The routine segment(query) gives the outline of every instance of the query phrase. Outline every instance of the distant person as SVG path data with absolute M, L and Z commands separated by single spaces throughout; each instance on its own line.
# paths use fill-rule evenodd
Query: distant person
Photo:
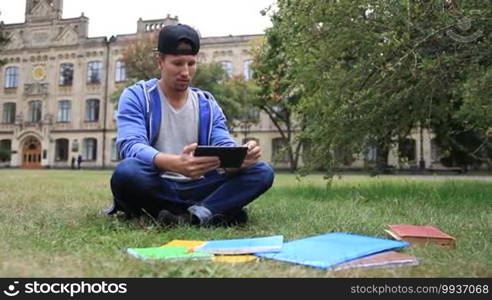
M 77 159 L 77 167 L 80 171 L 81 167 L 81 166 L 83 159 L 81 155 L 79 155 Z
M 71 169 L 75 169 L 76 158 L 73 156 L 71 162 Z
M 113 206 L 106 211 L 109 215 L 121 209 L 129 216 L 140 216 L 144 210 L 163 225 L 194 224 L 201 226 L 242 224 L 247 221 L 248 215 L 243 208 L 271 187 L 274 179 L 274 172 L 268 164 L 259 161 L 261 154 L 260 146 L 254 141 L 249 141 L 246 145 L 249 149 L 241 168 L 219 171 L 220 160 L 216 157 L 194 157 L 194 151 L 198 145 L 237 146 L 227 129 L 225 116 L 218 104 L 210 93 L 189 86 L 197 69 L 197 56 L 200 46 L 199 34 L 189 26 L 181 24 L 166 26 L 159 32 L 157 61 L 161 74 L 161 78 L 138 82 L 124 91 L 120 97 L 117 125 L 117 145 L 123 160 L 116 168 L 111 179 L 111 186 L 114 199 Z

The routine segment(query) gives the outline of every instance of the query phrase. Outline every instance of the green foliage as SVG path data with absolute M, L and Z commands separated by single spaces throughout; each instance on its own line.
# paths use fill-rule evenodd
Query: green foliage
M 2 30 L 1 25 L 0 26 L 0 53 L 2 49 L 6 44 L 7 44 L 9 40 Z M 6 63 L 7 62 L 3 59 L 0 59 L 0 67 Z
M 456 114 L 456 118 L 465 125 L 467 129 L 472 129 L 480 131 L 481 135 L 485 135 L 492 136 L 492 66 L 489 66 L 488 69 L 481 68 L 475 73 L 470 75 L 470 77 L 463 83 L 463 103 Z
M 470 160 L 492 163 L 485 152 L 455 137 L 457 128 L 464 128 L 473 134 L 483 149 L 490 149 L 490 137 L 486 133 L 492 126 L 489 116 L 474 121 L 475 116 L 482 116 L 489 112 L 491 87 L 488 73 L 492 62 L 490 35 L 492 20 L 490 5 L 482 1 L 415 1 L 359 0 L 349 1 L 301 0 L 295 1 L 279 0 L 272 16 L 273 27 L 270 31 L 269 44 L 262 51 L 271 51 L 270 77 L 264 77 L 272 86 L 272 91 L 282 99 L 291 90 L 303 90 L 295 110 L 308 119 L 302 137 L 312 142 L 317 161 L 324 161 L 327 167 L 337 166 L 336 153 L 341 151 L 350 154 L 362 153 L 369 146 L 378 146 L 380 155 L 378 165 L 384 165 L 389 148 L 408 135 L 411 129 L 420 127 L 429 128 L 440 135 L 441 146 L 448 145 L 453 149 L 461 149 Z
M 230 129 L 238 125 L 243 122 L 249 111 L 254 108 L 250 105 L 252 99 L 255 98 L 256 88 L 253 82 L 247 81 L 240 77 L 228 78 L 226 72 L 219 63 L 211 63 L 209 64 L 199 64 L 196 75 L 193 80 L 193 86 L 211 92 L 221 107 L 228 120 L 229 120 L 228 125 Z
M 117 109 L 118 99 L 125 88 L 134 84 L 140 80 L 148 80 L 154 78 L 160 78 L 160 72 L 158 67 L 155 49 L 156 45 L 156 36 L 152 34 L 140 38 L 129 43 L 124 52 L 122 60 L 125 64 L 127 77 L 127 81 L 117 84 L 116 89 L 111 95 L 111 100 Z
M 154 78 L 160 78 L 160 71 L 158 67 L 156 53 L 155 49 L 157 44 L 157 36 L 153 34 L 133 41 L 127 46 L 123 55 L 123 60 L 125 64 L 128 78 L 135 80 L 148 80 Z
M 296 84 L 292 75 L 289 71 L 290 64 L 287 58 L 286 47 L 288 46 L 283 39 L 282 34 L 278 29 L 278 19 L 274 17 L 272 19 L 273 27 L 266 31 L 265 38 L 261 46 L 253 50 L 254 56 L 254 62 L 252 65 L 254 79 L 257 83 L 258 87 L 257 97 L 254 97 L 252 104 L 268 115 L 284 142 L 285 148 L 279 151 L 284 152 L 288 155 L 290 168 L 293 172 L 297 170 L 300 156 L 302 149 L 306 142 L 305 140 L 297 139 L 293 136 L 294 131 L 300 131 L 304 130 L 306 121 L 304 116 L 295 113 L 295 108 L 299 101 L 302 90 L 302 85 Z M 307 163 L 307 159 L 303 162 Z

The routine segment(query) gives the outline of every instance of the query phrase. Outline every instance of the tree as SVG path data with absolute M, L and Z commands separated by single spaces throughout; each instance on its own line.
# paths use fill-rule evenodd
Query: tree
M 160 72 L 157 65 L 156 56 L 157 34 L 151 33 L 134 40 L 129 43 L 123 54 L 123 59 L 126 69 L 128 78 L 132 81 L 143 80 L 148 80 L 154 78 L 160 78 Z
M 9 40 L 7 36 L 4 33 L 4 31 L 1 24 L 0 25 L 0 51 L 1 51 L 3 47 L 7 44 Z M 0 59 L 0 67 L 4 65 L 7 62 L 3 59 Z M 1 11 L 0 13 L 1 15 Z
M 254 50 L 253 77 L 258 86 L 257 97 L 251 98 L 255 100 L 251 104 L 266 113 L 276 128 L 285 144 L 284 148 L 279 151 L 285 151 L 288 156 L 291 171 L 297 171 L 302 147 L 305 143 L 301 140 L 294 137 L 294 132 L 305 129 L 305 119 L 301 116 L 295 114 L 295 108 L 298 103 L 301 90 L 301 86 L 294 84 L 291 73 L 289 73 L 289 66 L 286 56 L 286 46 L 282 36 L 282 32 L 278 30 L 278 23 L 280 21 L 275 14 L 272 18 L 273 27 L 266 31 L 265 38 L 262 45 Z
M 229 129 L 233 129 L 246 119 L 244 118 L 251 109 L 250 100 L 254 97 L 255 91 L 255 86 L 251 83 L 247 81 L 242 77 L 235 77 L 229 78 L 226 73 L 226 72 L 219 63 L 211 63 L 207 64 L 200 64 L 193 80 L 193 86 L 211 92 L 223 110 L 226 117 L 229 120 L 228 125 Z
M 122 60 L 125 64 L 127 79 L 125 82 L 118 84 L 115 91 L 111 95 L 111 99 L 117 108 L 119 97 L 125 88 L 134 84 L 139 80 L 148 80 L 154 78 L 160 78 L 160 73 L 156 61 L 155 46 L 157 42 L 155 34 L 148 34 L 134 40 L 130 41 L 128 45 L 124 51 Z
M 491 87 L 487 82 L 486 70 L 491 67 L 490 37 L 485 34 L 492 24 L 490 7 L 482 1 L 452 1 L 366 0 L 344 1 L 304 0 L 293 1 L 279 0 L 273 18 L 273 30 L 284 45 L 277 54 L 291 80 L 281 89 L 283 93 L 302 86 L 302 93 L 295 110 L 309 120 L 301 136 L 311 141 L 315 149 L 316 161 L 324 161 L 327 169 L 337 165 L 334 155 L 338 152 L 356 156 L 369 146 L 378 146 L 378 167 L 384 168 L 389 149 L 408 135 L 412 128 L 430 128 L 455 149 L 462 149 L 468 157 L 491 163 L 489 158 L 482 156 L 488 151 L 478 151 L 454 136 L 456 128 L 466 128 L 475 135 L 483 149 L 490 149 L 490 137 L 484 133 L 492 126 L 488 117 L 482 123 L 472 122 L 470 117 L 483 111 L 482 105 L 489 107 L 490 97 L 477 98 L 477 89 L 481 88 L 480 94 L 487 94 Z M 459 29 L 471 29 L 463 24 L 465 17 L 472 20 L 473 28 L 478 35 L 469 34 L 467 39 L 459 39 Z M 484 83 L 477 87 L 473 85 L 475 76 L 482 78 Z

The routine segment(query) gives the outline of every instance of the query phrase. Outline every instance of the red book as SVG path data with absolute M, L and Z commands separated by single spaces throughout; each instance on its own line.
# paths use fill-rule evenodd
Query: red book
M 413 245 L 426 245 L 430 243 L 445 247 L 455 247 L 455 238 L 434 226 L 426 225 L 427 226 L 420 225 L 392 224 L 386 232 L 395 238 L 395 239 L 407 241 Z

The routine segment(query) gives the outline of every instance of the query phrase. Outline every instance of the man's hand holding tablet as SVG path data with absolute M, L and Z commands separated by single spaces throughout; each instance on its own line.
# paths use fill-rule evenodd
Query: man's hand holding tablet
M 220 160 L 220 168 L 240 168 L 243 164 L 244 160 L 247 155 L 248 147 L 245 146 L 241 147 L 234 147 L 226 146 L 222 147 L 218 146 L 198 146 L 194 152 L 194 157 L 211 156 L 217 156 Z

